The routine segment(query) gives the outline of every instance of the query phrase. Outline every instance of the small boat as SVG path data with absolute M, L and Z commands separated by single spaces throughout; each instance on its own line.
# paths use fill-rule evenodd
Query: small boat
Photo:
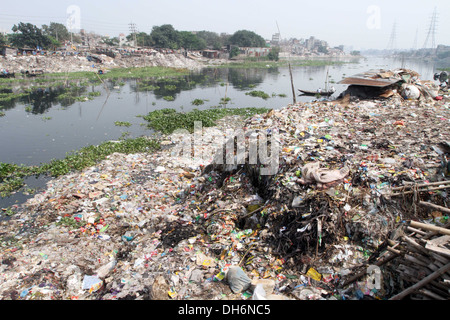
M 327 68 L 326 78 L 325 85 L 325 90 L 320 89 L 316 91 L 315 91 L 304 90 L 298 89 L 302 94 L 302 95 L 313 96 L 324 96 L 328 97 L 332 95 L 337 90 L 332 86 L 329 90 L 328 87 L 328 77 L 329 69 Z
M 314 96 L 318 95 L 323 96 L 331 96 L 335 91 L 336 90 L 322 91 L 311 91 L 298 89 L 302 94 L 303 95 Z

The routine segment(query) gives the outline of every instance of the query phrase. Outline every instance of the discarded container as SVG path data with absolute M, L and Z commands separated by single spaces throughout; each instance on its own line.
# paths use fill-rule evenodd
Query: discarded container
M 421 95 L 420 90 L 414 85 L 409 84 L 406 84 L 402 85 L 401 93 L 403 98 L 407 100 L 415 100 L 419 99 L 420 95 Z

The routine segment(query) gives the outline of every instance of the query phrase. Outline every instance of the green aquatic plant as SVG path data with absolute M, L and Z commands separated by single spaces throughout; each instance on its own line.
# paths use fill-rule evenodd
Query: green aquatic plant
M 115 126 L 117 126 L 130 127 L 131 125 L 131 123 L 130 122 L 122 121 L 116 121 L 114 122 Z
M 247 92 L 244 94 L 249 95 L 253 97 L 259 97 L 265 100 L 269 98 L 270 98 L 269 94 L 266 93 L 262 91 L 255 90 L 253 91 Z
M 194 99 L 191 103 L 191 104 L 196 106 L 201 105 L 203 105 L 205 100 L 199 99 Z
M 176 99 L 172 96 L 164 96 L 163 99 L 167 101 L 173 101 Z
M 122 153 L 126 154 L 152 152 L 159 149 L 160 145 L 158 141 L 144 137 L 139 137 L 132 139 L 125 139 L 118 141 L 109 141 L 96 145 L 84 147 L 77 151 L 73 151 L 66 154 L 65 158 L 61 159 L 54 159 L 47 163 L 42 164 L 38 166 L 29 166 L 6 163 L 0 163 L 0 196 L 4 197 L 24 186 L 24 182 L 23 178 L 29 176 L 49 175 L 56 177 L 75 171 L 79 171 L 83 169 L 94 165 L 100 161 L 104 160 L 109 155 L 115 153 Z
M 165 84 L 164 89 L 170 91 L 175 91 L 177 89 L 176 85 L 166 85 Z
M 89 92 L 88 95 L 89 97 L 93 97 L 100 96 L 101 94 L 101 92 L 99 91 L 92 91 L 94 92 Z
M 227 97 L 223 97 L 225 98 L 221 98 L 219 104 L 224 106 L 230 102 L 231 100 L 231 98 Z
M 249 117 L 255 114 L 260 114 L 265 113 L 270 109 L 262 108 L 213 108 L 205 110 L 201 110 L 195 109 L 188 112 L 178 112 L 174 109 L 166 108 L 165 109 L 157 110 L 151 112 L 143 118 L 148 122 L 148 127 L 156 131 L 160 131 L 164 134 L 170 134 L 179 129 L 184 129 L 190 132 L 194 132 L 194 125 L 196 121 L 200 121 L 203 127 L 210 127 L 216 125 L 216 121 L 226 116 L 236 115 L 244 117 Z

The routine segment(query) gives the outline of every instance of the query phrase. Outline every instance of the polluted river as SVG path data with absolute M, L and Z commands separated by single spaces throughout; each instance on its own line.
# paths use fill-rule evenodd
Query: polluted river
M 2 150 L 0 162 L 30 165 L 38 165 L 54 159 L 61 159 L 69 152 L 91 145 L 96 145 L 106 141 L 152 135 L 153 131 L 147 127 L 142 117 L 155 110 L 170 108 L 183 112 L 196 108 L 203 109 L 223 107 L 234 108 L 258 108 L 279 109 L 293 102 L 291 82 L 288 66 L 274 68 L 207 68 L 176 79 L 163 79 L 155 80 L 150 83 L 137 79 L 121 79 L 93 85 L 77 82 L 71 97 L 58 99 L 58 94 L 62 89 L 58 87 L 42 88 L 34 91 L 34 95 L 24 97 L 4 107 L 3 112 L 5 116 L 0 118 L 0 143 Z M 328 74 L 328 87 L 335 86 L 336 92 L 332 97 L 336 97 L 348 86 L 337 83 L 345 77 L 372 69 L 388 69 L 404 67 L 415 70 L 420 73 L 422 79 L 431 80 L 436 70 L 432 63 L 375 57 L 342 60 L 346 63 L 327 66 L 292 67 L 294 89 L 297 103 L 311 101 L 315 97 L 299 95 L 298 89 L 315 91 L 320 88 L 325 88 Z M 19 191 L 12 195 L 0 198 L 0 207 L 4 208 L 24 201 L 29 196 Z M 42 187 L 49 178 L 41 175 L 39 178 L 29 177 L 25 181 L 29 191 Z M 266 93 L 267 97 L 254 97 L 248 94 L 251 90 Z M 196 99 L 201 104 L 195 104 Z
M 121 77 L 92 83 L 78 79 L 69 87 L 47 86 L 31 89 L 4 107 L 0 119 L 1 171 L 22 171 L 26 186 L 1 198 L 1 230 L 0 299 L 14 300 L 375 300 L 431 297 L 448 299 L 449 246 L 448 214 L 449 138 L 450 100 L 446 90 L 432 96 L 422 85 L 438 71 L 432 63 L 369 57 L 321 66 L 240 68 L 205 68 L 174 77 L 147 79 Z M 390 89 L 369 99 L 339 95 L 349 87 L 338 82 L 352 75 L 379 69 L 378 79 L 395 79 Z M 332 86 L 337 90 L 330 99 L 299 95 L 299 89 L 314 91 Z M 405 99 L 403 78 L 390 70 L 401 69 L 412 89 L 423 90 L 419 97 Z M 192 119 L 202 120 L 202 141 L 196 145 Z M 234 129 L 234 139 L 213 141 Z M 259 149 L 258 161 L 250 162 L 256 142 Z M 243 163 L 216 161 L 226 155 L 226 159 L 241 159 Z M 181 134 L 173 129 L 190 122 Z M 261 154 L 263 145 L 271 152 Z

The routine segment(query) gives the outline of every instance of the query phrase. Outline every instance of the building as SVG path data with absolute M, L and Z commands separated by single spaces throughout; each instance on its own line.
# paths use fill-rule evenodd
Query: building
M 128 45 L 128 42 L 124 33 L 120 33 L 119 36 L 119 47 L 121 47 L 125 45 Z
M 280 33 L 276 33 L 272 35 L 272 37 L 271 44 L 274 45 L 279 45 L 281 39 L 280 37 Z
M 219 58 L 220 56 L 220 51 L 216 50 L 202 50 L 202 56 L 206 58 L 213 59 Z
M 270 52 L 271 48 L 263 47 L 265 48 L 259 47 L 239 47 L 240 53 L 245 55 L 249 57 L 258 57 L 267 56 Z

